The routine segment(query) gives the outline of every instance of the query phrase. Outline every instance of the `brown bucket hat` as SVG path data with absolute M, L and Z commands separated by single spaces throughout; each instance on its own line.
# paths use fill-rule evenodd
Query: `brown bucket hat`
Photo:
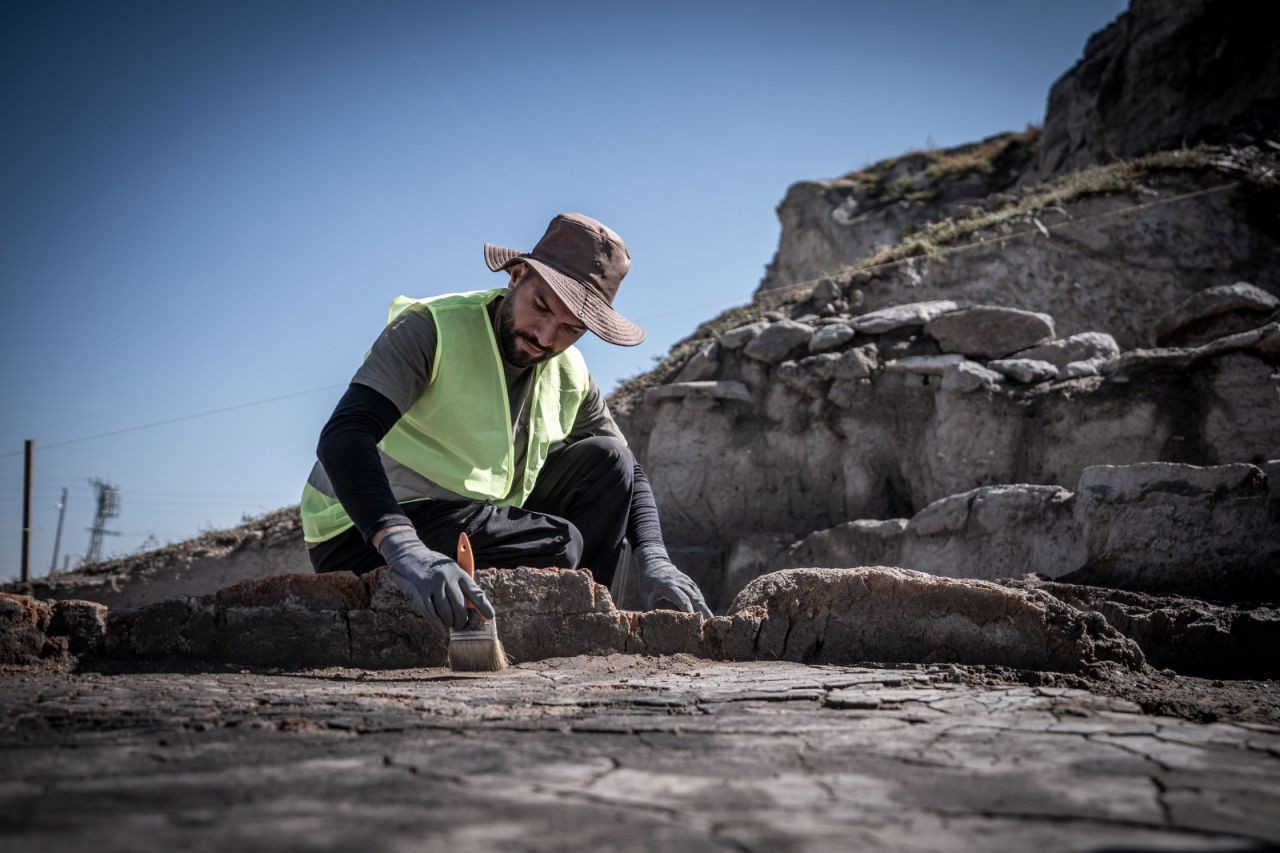
M 555 216 L 532 251 L 524 253 L 514 249 L 484 244 L 485 263 L 494 272 L 505 269 L 517 262 L 527 263 L 537 271 L 571 312 L 602 340 L 622 346 L 633 346 L 642 342 L 646 336 L 642 329 L 613 310 L 612 304 L 622 280 L 630 268 L 630 256 L 620 236 L 597 220 L 578 213 L 565 213 Z

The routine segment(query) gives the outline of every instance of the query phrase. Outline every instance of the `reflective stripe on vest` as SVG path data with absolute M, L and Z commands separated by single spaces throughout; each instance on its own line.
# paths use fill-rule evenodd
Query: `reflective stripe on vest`
M 532 490 L 551 446 L 567 437 L 588 390 L 589 376 L 582 355 L 573 347 L 535 367 L 526 401 L 529 408 L 528 444 L 520 471 L 516 470 L 512 420 L 505 374 L 486 305 L 507 291 L 501 289 L 448 295 L 417 300 L 402 296 L 392 302 L 387 324 L 411 305 L 421 305 L 431 312 L 438 333 L 429 386 L 378 445 L 391 458 L 457 495 L 504 505 L 522 506 Z M 307 484 L 301 502 L 304 537 L 310 543 L 325 541 L 353 525 L 337 500 Z

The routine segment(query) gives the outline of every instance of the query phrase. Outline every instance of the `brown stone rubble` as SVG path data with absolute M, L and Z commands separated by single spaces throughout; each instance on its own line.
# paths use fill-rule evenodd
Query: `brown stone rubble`
M 1269 650 L 1280 640 L 1280 613 L 1275 606 L 1221 603 L 1035 579 L 997 582 L 953 579 L 899 568 L 868 567 L 848 569 L 794 569 L 765 574 L 741 591 L 725 615 L 709 620 L 673 611 L 618 611 L 606 589 L 592 581 L 588 572 L 550 569 L 482 570 L 477 577 L 499 609 L 499 634 L 514 661 L 531 661 L 578 655 L 639 654 L 687 654 L 715 660 L 786 660 L 809 663 L 907 662 L 1002 666 L 1020 670 L 1090 673 L 1114 667 L 1141 672 L 1146 665 L 1211 678 L 1275 678 L 1280 672 Z M 139 608 L 108 609 L 97 602 L 45 601 L 0 593 L 0 663 L 74 662 L 78 659 L 224 661 L 257 666 L 353 666 L 381 669 L 444 665 L 445 647 L 392 584 L 377 572 L 362 578 L 347 573 L 278 576 L 242 582 L 211 595 L 181 597 Z
M 619 612 L 605 588 L 593 582 L 588 571 L 543 569 L 481 570 L 476 576 L 499 612 L 499 635 L 513 660 L 528 661 L 587 654 L 687 654 L 715 660 L 785 660 L 820 663 L 854 663 L 862 661 L 945 662 L 1081 673 L 1112 664 L 1135 670 L 1143 667 L 1142 651 L 1096 614 L 1082 612 L 1037 589 L 1017 590 L 986 582 L 946 579 L 907 570 L 881 567 L 837 570 L 795 570 L 769 574 L 743 589 L 727 615 L 710 619 L 673 611 Z M 279 576 L 237 584 L 212 595 L 184 597 L 106 615 L 105 607 L 79 602 L 46 603 L 6 594 L 4 650 L 8 662 L 27 663 L 56 652 L 96 655 L 110 659 L 190 659 L 270 666 L 348 666 L 383 668 L 443 665 L 447 648 L 380 571 L 361 578 L 348 573 Z
M 26 665 L 50 659 L 63 659 L 69 656 L 96 656 L 104 652 L 107 627 L 107 607 L 95 602 L 75 600 L 46 602 L 19 595 L 0 593 L 0 664 Z
M 1170 669 L 1180 673 L 1220 679 L 1280 678 L 1280 655 L 1272 653 L 1280 647 L 1280 608 L 1274 605 L 1221 603 L 1174 595 L 1158 595 L 1086 585 L 1039 580 L 1007 581 L 1013 587 L 1038 589 L 1079 610 L 1100 613 L 1110 625 L 1137 643 L 1151 666 Z

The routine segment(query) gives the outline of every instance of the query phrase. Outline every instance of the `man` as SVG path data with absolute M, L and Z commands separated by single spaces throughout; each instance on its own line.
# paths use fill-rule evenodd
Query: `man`
M 646 608 L 664 600 L 686 611 L 712 616 L 696 584 L 672 564 L 664 546 L 652 492 L 574 344 L 588 330 L 610 343 L 631 347 L 643 341 L 644 331 L 612 310 L 612 302 L 631 262 L 622 238 L 598 221 L 578 213 L 556 215 L 535 248 L 527 253 L 485 244 L 486 266 L 511 275 L 506 289 L 453 294 L 417 300 L 402 296 L 393 302 L 387 323 L 320 435 L 315 464 L 300 501 L 305 537 L 314 570 L 365 572 L 387 564 L 394 580 L 437 631 L 465 626 L 467 598 L 488 618 L 495 614 L 481 589 L 455 562 L 458 532 L 468 533 L 478 566 L 588 567 L 597 581 L 608 586 L 630 540 Z

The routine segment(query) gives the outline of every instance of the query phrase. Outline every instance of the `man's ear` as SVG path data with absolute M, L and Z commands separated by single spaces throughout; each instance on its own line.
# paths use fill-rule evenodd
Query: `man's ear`
M 509 290 L 513 289 L 524 275 L 528 265 L 522 262 L 516 262 L 509 267 L 510 279 L 508 286 Z

